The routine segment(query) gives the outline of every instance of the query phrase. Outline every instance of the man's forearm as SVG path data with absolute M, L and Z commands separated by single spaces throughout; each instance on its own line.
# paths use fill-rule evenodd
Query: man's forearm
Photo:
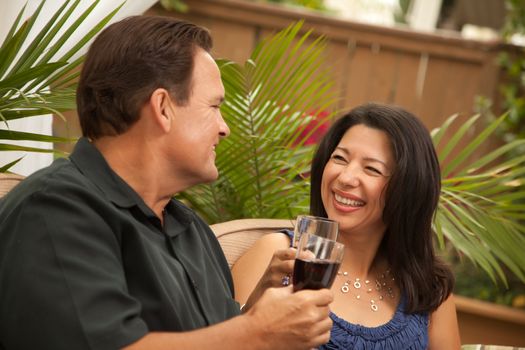
M 261 340 L 265 338 L 251 319 L 251 317 L 246 315 L 236 317 L 224 322 L 208 327 L 186 332 L 151 332 L 136 342 L 122 349 L 125 350 L 148 350 L 152 349 L 159 350 L 188 349 L 186 350 L 199 349 L 247 349 L 260 350 L 274 348 L 271 344 L 271 339 L 267 342 Z

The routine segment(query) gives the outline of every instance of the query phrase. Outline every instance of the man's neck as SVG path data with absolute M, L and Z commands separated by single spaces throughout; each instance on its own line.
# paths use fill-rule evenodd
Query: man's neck
M 147 206 L 151 208 L 161 221 L 163 221 L 163 210 L 171 198 L 177 191 L 177 185 L 173 183 L 174 178 L 173 174 L 167 174 L 166 168 L 161 163 L 159 157 L 153 144 L 147 142 L 139 135 L 134 135 L 130 131 L 117 136 L 102 137 L 93 142 L 94 146 L 99 150 L 113 171 L 119 175 L 143 200 Z

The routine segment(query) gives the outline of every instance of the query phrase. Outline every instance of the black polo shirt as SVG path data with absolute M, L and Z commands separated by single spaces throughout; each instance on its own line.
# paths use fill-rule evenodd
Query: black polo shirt
M 233 284 L 226 260 L 212 230 L 194 213 L 177 200 L 171 200 L 164 210 L 164 227 L 135 191 L 113 172 L 97 149 L 85 139 L 80 139 L 69 159 L 58 159 L 51 166 L 36 173 L 25 180 L 0 201 L 0 349 L 116 349 L 134 342 L 150 331 L 185 331 L 207 326 L 231 318 L 239 313 L 238 303 L 233 300 Z

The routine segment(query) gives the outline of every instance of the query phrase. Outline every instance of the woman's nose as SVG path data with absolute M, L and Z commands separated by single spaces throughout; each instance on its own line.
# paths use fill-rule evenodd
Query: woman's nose
M 344 186 L 356 187 L 359 186 L 360 182 L 359 173 L 357 169 L 353 169 L 350 167 L 346 167 L 341 173 L 338 178 L 338 181 Z

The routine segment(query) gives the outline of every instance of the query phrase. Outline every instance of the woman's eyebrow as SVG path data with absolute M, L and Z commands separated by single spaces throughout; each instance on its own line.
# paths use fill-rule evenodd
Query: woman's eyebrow
M 371 157 L 366 157 L 362 159 L 364 159 L 364 160 L 373 162 L 377 162 L 383 164 L 386 168 L 387 166 L 386 162 L 383 161 L 379 159 Z
M 386 162 L 381 160 L 377 158 L 371 157 L 366 157 L 362 160 L 376 162 L 383 164 L 386 168 L 387 166 Z M 337 146 L 334 151 L 337 150 L 341 151 L 348 155 L 350 152 L 349 150 L 343 147 Z

